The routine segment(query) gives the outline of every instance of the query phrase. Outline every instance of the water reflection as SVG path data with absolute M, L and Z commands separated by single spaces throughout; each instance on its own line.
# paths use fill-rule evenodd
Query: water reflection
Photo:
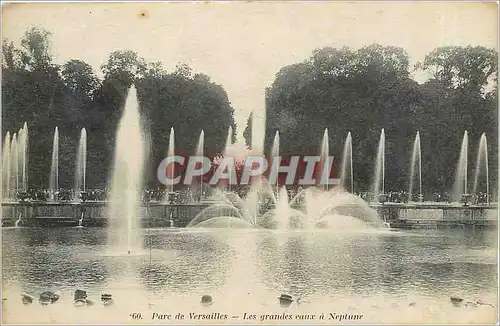
M 495 232 L 432 231 L 406 232 L 377 231 L 373 232 L 292 232 L 285 234 L 268 230 L 216 230 L 176 231 L 161 229 L 144 230 L 145 252 L 140 256 L 104 256 L 106 230 L 98 228 L 72 228 L 56 229 L 20 228 L 2 230 L 3 259 L 2 263 L 4 287 L 19 287 L 21 291 L 36 293 L 49 289 L 72 293 L 77 287 L 98 293 L 111 286 L 126 291 L 144 291 L 158 297 L 171 293 L 195 295 L 212 294 L 229 302 L 261 302 L 263 297 L 274 299 L 282 293 L 309 298 L 328 298 L 334 300 L 347 296 L 368 297 L 377 295 L 404 298 L 413 293 L 431 298 L 458 294 L 478 295 L 491 292 L 496 288 L 496 249 Z
M 234 253 L 230 251 L 230 246 L 225 242 L 220 241 L 216 234 L 205 233 L 176 232 L 167 234 L 161 230 L 150 230 L 145 237 L 145 243 L 146 253 L 143 257 L 143 263 L 138 266 L 139 278 L 148 290 L 157 291 L 167 291 L 190 292 L 209 290 L 216 288 L 223 282 L 230 264 L 229 260 Z

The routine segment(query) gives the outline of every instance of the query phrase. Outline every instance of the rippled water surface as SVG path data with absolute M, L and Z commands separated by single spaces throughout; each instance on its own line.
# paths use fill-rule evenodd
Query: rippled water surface
M 100 228 L 4 228 L 2 232 L 3 320 L 9 323 L 71 323 L 120 322 L 169 323 L 164 320 L 152 319 L 153 314 L 202 313 L 218 312 L 234 323 L 246 322 L 242 314 L 255 314 L 258 320 L 262 314 L 316 315 L 313 320 L 286 320 L 291 323 L 333 322 L 319 319 L 320 313 L 351 314 L 363 315 L 361 323 L 406 322 L 495 322 L 497 313 L 497 255 L 496 231 L 408 231 L 366 230 L 343 232 L 330 230 L 281 232 L 268 230 L 174 229 L 144 229 L 144 251 L 130 256 L 106 251 L 107 230 Z M 43 307 L 37 303 L 24 306 L 19 295 L 24 292 L 36 297 L 46 289 L 61 293 L 61 299 L 55 304 Z M 75 307 L 72 302 L 75 289 L 84 289 L 96 304 L 90 307 Z M 455 307 L 449 302 L 452 295 L 472 301 L 480 299 L 495 306 Z M 277 297 L 284 292 L 301 299 L 287 308 L 279 307 Z M 100 293 L 113 293 L 115 304 L 105 308 L 100 302 Z M 215 302 L 208 307 L 199 305 L 203 294 L 210 294 Z M 196 323 L 200 320 L 171 320 L 170 323 Z M 142 320 L 132 320 L 130 313 L 142 313 Z M 221 320 L 203 320 L 204 324 Z

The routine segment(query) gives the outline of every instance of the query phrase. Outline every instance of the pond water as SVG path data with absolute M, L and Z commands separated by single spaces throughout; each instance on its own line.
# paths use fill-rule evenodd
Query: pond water
M 497 272 L 497 231 L 398 231 L 369 229 L 342 231 L 331 230 L 289 231 L 242 229 L 144 229 L 144 251 L 131 255 L 109 252 L 106 245 L 108 231 L 103 228 L 4 228 L 2 232 L 3 322 L 8 323 L 252 323 L 260 321 L 286 323 L 340 323 L 344 317 L 350 322 L 369 323 L 407 322 L 436 323 L 458 322 L 463 323 L 496 322 L 498 313 Z M 94 306 L 77 307 L 72 303 L 75 289 L 87 290 L 88 298 L 95 302 Z M 61 297 L 55 304 L 43 306 L 38 303 L 38 295 L 47 290 L 58 292 Z M 450 300 L 450 296 L 458 296 L 467 301 L 479 300 L 494 305 L 465 306 L 455 307 Z M 296 300 L 288 307 L 280 307 L 278 297 L 282 294 L 289 294 Z M 101 293 L 112 293 L 114 305 L 104 306 L 100 300 Z M 21 304 L 21 293 L 33 295 L 36 299 L 30 306 Z M 207 307 L 199 302 L 204 294 L 212 295 L 213 303 Z

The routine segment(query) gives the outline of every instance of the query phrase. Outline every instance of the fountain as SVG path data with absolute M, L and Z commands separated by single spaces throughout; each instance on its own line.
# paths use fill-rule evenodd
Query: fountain
M 175 134 L 174 129 L 175 128 L 171 127 L 170 132 L 168 149 L 167 156 L 171 157 L 175 155 Z M 174 191 L 174 185 L 170 183 L 167 187 L 165 196 L 164 200 L 165 202 L 169 202 L 172 195 Z M 173 179 L 175 175 L 175 166 L 174 164 L 170 164 L 167 168 L 167 176 L 171 179 Z
M 27 124 L 25 123 L 22 128 L 18 130 L 17 149 L 17 164 L 18 182 L 19 190 L 23 192 L 27 192 L 27 177 L 26 173 L 27 155 L 27 142 L 28 138 L 27 131 Z
M 323 189 L 327 191 L 328 191 L 329 187 L 328 182 L 329 176 L 327 173 L 323 173 L 328 169 L 325 169 L 326 164 L 329 164 L 329 143 L 328 128 L 325 128 L 323 135 L 320 151 L 319 172 L 319 184 L 322 185 Z
M 305 189 L 299 193 L 292 199 L 288 202 L 288 194 L 286 188 L 282 187 L 276 200 L 274 209 L 270 209 L 258 218 L 260 226 L 268 228 L 275 228 L 281 230 L 298 229 L 330 228 L 335 230 L 369 228 L 370 227 L 382 228 L 386 226 L 378 216 L 377 212 L 368 205 L 364 200 L 357 196 L 346 191 L 342 188 L 336 188 L 326 191 L 320 187 L 312 187 Z
M 260 187 L 252 186 L 247 196 L 243 199 L 236 192 L 229 192 L 221 190 L 215 190 L 212 198 L 216 203 L 204 209 L 194 217 L 187 227 L 190 228 L 194 227 L 227 228 L 253 228 L 258 227 L 259 205 L 259 201 L 263 196 L 274 199 L 274 195 L 272 190 L 268 184 L 262 183 Z
M 263 154 L 265 136 L 266 124 L 266 117 L 265 110 L 258 110 L 253 112 L 252 113 L 251 139 L 251 154 L 254 156 L 262 156 Z
M 22 165 L 23 155 L 23 139 L 24 137 L 23 132 L 23 128 L 20 128 L 17 133 L 17 148 L 16 146 L 17 154 L 16 152 L 17 160 L 17 188 L 18 186 L 17 193 L 20 194 L 18 193 L 22 191 L 22 173 L 23 169 Z
M 271 171 L 269 180 L 271 183 L 275 183 L 276 191 L 276 193 L 278 193 L 279 185 L 279 169 L 281 161 L 280 152 L 280 140 L 279 131 L 276 131 L 271 150 L 271 167 L 273 167 L 275 171 Z
M 287 190 L 285 186 L 280 189 L 276 203 L 276 207 L 274 216 L 276 223 L 276 228 L 280 230 L 285 230 L 289 229 L 290 225 L 290 211 L 288 194 Z
M 80 192 L 85 192 L 86 188 L 86 174 L 87 140 L 87 136 L 86 129 L 82 127 L 80 138 L 77 154 L 76 168 L 75 175 L 75 190 L 74 192 L 76 201 L 80 201 Z
M 4 140 L 2 154 L 2 173 L 3 185 L 2 189 L 4 198 L 18 198 L 18 192 L 27 192 L 27 173 L 26 169 L 27 161 L 28 131 L 26 122 L 23 127 L 11 136 L 10 137 L 10 132 L 7 132 Z
M 453 202 L 459 202 L 462 200 L 462 196 L 467 196 L 467 181 L 468 159 L 468 134 L 467 129 L 464 133 L 458 162 L 456 171 L 456 175 L 453 190 L 453 196 L 452 198 Z
M 385 226 L 383 222 L 378 216 L 376 211 L 369 207 L 367 203 L 356 195 L 347 192 L 342 188 L 327 189 L 329 176 L 325 171 L 325 164 L 329 164 L 329 153 L 328 130 L 326 128 L 322 140 L 320 164 L 321 164 L 319 186 L 302 190 L 290 201 L 286 186 L 280 187 L 276 197 L 272 188 L 278 186 L 273 175 L 277 175 L 276 171 L 272 171 L 268 182 L 264 182 L 259 178 L 256 182 L 252 182 L 250 190 L 243 200 L 237 193 L 218 191 L 214 196 L 216 203 L 204 209 L 189 223 L 188 228 L 194 227 L 227 228 L 243 228 L 254 227 L 275 228 L 279 230 L 287 230 L 294 228 L 357 228 L 370 226 L 381 227 Z M 350 160 L 345 160 L 343 171 L 349 169 L 352 186 L 352 141 L 349 133 L 344 151 Z M 276 132 L 271 153 L 274 161 L 279 156 L 279 132 Z M 350 165 L 347 169 L 347 161 L 350 161 Z M 344 172 L 344 177 L 348 174 Z
M 18 138 L 17 133 L 14 133 L 12 138 L 10 150 L 11 168 L 12 178 L 10 183 L 11 187 L 12 196 L 15 197 L 17 192 L 19 189 L 19 175 L 18 152 Z
M 385 187 L 385 132 L 382 128 L 378 146 L 375 169 L 373 189 L 374 199 L 378 201 L 381 194 L 382 196 L 385 192 L 384 185 Z
M 21 171 L 22 181 L 21 179 L 22 185 L 22 189 L 25 193 L 28 189 L 28 178 L 27 173 L 28 155 L 29 141 L 29 137 L 27 123 L 25 122 L 23 126 L 23 135 L 21 143 Z
M 352 141 L 351 132 L 348 132 L 345 142 L 343 152 L 342 162 L 341 169 L 341 185 L 344 189 L 348 189 L 346 183 L 349 182 L 350 190 L 351 193 L 354 193 L 353 169 L 352 148 Z
M 416 171 L 418 174 L 418 187 L 419 199 L 421 199 L 423 194 L 422 191 L 422 172 L 421 157 L 421 153 L 420 136 L 418 131 L 417 131 L 413 147 L 412 154 L 410 172 L 410 181 L 409 186 L 408 197 L 411 202 L 412 196 L 414 186 L 413 185 L 414 178 Z M 415 165 L 418 164 L 418 168 L 415 172 Z
M 231 155 L 234 159 L 234 153 L 231 152 L 232 140 L 233 130 L 232 126 L 229 126 L 225 146 L 224 153 L 223 157 L 231 157 Z M 233 176 L 231 174 L 231 169 L 228 169 L 228 181 L 226 189 L 230 192 L 231 190 L 231 181 Z
M 267 196 L 275 197 L 272 190 L 268 184 L 264 184 L 261 176 L 252 176 L 250 179 L 250 189 L 244 200 L 240 198 L 237 194 L 229 195 L 227 196 L 231 198 L 233 204 L 236 202 L 242 210 L 244 218 L 253 226 L 257 226 L 257 219 L 259 215 L 260 206 L 259 203 L 259 195 L 263 190 Z M 252 112 L 251 127 L 251 141 L 249 155 L 256 157 L 264 157 L 264 145 L 266 130 L 266 121 L 265 110 L 260 110 Z
M 187 228 L 252 228 L 255 226 L 248 221 L 239 209 L 232 205 L 221 201 L 220 203 L 214 204 L 204 209 L 193 218 L 191 222 L 187 226 Z
M 478 194 L 478 190 L 480 173 L 484 173 L 485 180 L 485 189 L 484 187 L 486 198 L 486 203 L 489 203 L 489 177 L 488 154 L 488 149 L 486 135 L 484 132 L 481 136 L 478 151 L 476 163 L 475 175 L 473 187 L 473 192 L 476 196 Z
M 305 228 L 331 228 L 336 230 L 365 228 L 369 227 L 382 228 L 387 227 L 379 217 L 376 211 L 369 206 L 364 200 L 357 196 L 346 191 L 342 188 L 335 188 L 329 191 L 325 191 L 315 188 L 309 188 L 305 190 L 303 195 L 305 198 L 302 211 L 304 212 L 305 224 Z
M 59 138 L 58 127 L 56 127 L 54 132 L 53 141 L 52 156 L 52 160 L 50 174 L 49 183 L 50 199 L 55 202 L 56 198 L 56 192 L 59 188 L 58 181 L 59 167 L 58 163 L 59 153 L 58 155 L 59 147 Z
M 274 206 L 277 201 L 272 188 L 268 183 L 261 182 L 252 184 L 249 191 L 245 197 L 241 198 L 237 193 L 218 190 L 215 191 L 212 198 L 216 203 L 204 209 L 194 217 L 187 227 L 236 228 L 253 228 L 261 226 L 271 226 L 274 222 L 274 216 L 264 215 L 260 214 L 262 207 L 267 203 L 263 203 L 263 199 L 268 199 L 267 204 Z
M 82 213 L 81 211 L 80 217 L 78 221 L 78 226 L 76 227 L 81 227 L 79 228 L 83 227 L 84 212 L 82 209 Z
M 128 93 L 122 115 L 118 125 L 116 137 L 115 151 L 110 188 L 111 192 L 109 207 L 108 247 L 111 252 L 121 254 L 125 252 L 137 254 L 141 252 L 143 247 L 142 235 L 140 229 L 140 221 L 138 217 L 138 212 L 140 204 L 140 194 L 142 185 L 144 152 L 145 146 L 140 124 L 139 107 L 135 86 L 132 86 Z
M 4 194 L 1 196 L 4 198 L 10 198 L 10 192 L 11 164 L 10 149 L 11 137 L 9 132 L 7 132 L 4 140 L 2 158 L 2 167 L 3 173 L 2 177 L 3 183 L 3 188 Z
M 169 218 L 169 227 L 172 228 L 174 227 L 173 213 L 171 211 Z
M 21 224 L 22 212 L 19 212 L 18 217 L 18 219 L 16 220 L 14 225 L 16 228 L 19 227 L 20 222 Z
M 197 198 L 194 200 L 198 201 L 202 201 L 203 197 L 203 178 L 201 175 L 199 178 L 199 182 L 192 185 L 191 188 L 194 190 L 193 193 L 197 193 Z M 205 131 L 201 130 L 198 142 L 195 153 L 195 156 L 202 158 L 204 157 L 204 132 Z M 198 164 L 202 164 L 200 160 Z

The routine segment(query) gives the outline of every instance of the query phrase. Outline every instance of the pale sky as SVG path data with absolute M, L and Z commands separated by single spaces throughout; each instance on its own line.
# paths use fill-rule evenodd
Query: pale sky
M 92 65 L 97 73 L 112 51 L 120 49 L 134 50 L 148 61 L 160 61 L 170 73 L 178 63 L 187 63 L 197 72 L 206 73 L 215 82 L 224 87 L 234 108 L 239 136 L 250 112 L 264 113 L 264 89 L 272 83 L 277 72 L 281 67 L 306 60 L 315 48 L 348 46 L 356 48 L 373 43 L 403 47 L 411 56 L 412 64 L 421 60 L 436 47 L 446 45 L 480 45 L 497 49 L 497 3 L 455 3 L 447 2 L 423 3 L 381 2 L 304 2 L 148 3 L 87 3 L 3 4 L 2 36 L 18 43 L 28 26 L 40 26 L 52 32 L 52 52 L 58 64 L 70 59 L 80 59 Z

